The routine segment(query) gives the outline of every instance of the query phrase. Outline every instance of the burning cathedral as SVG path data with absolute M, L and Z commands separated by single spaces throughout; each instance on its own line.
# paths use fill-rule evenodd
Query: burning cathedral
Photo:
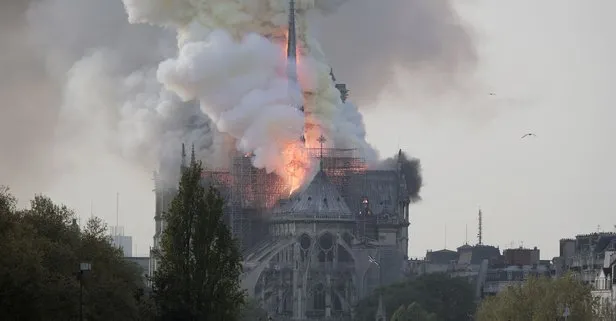
M 326 139 L 321 135 L 308 134 L 314 128 L 305 128 L 307 135 L 297 138 L 305 156 L 313 166 L 303 183 L 289 189 L 289 182 L 277 174 L 253 167 L 251 154 L 234 155 L 225 170 L 204 170 L 203 182 L 214 185 L 226 199 L 225 212 L 226 222 L 241 246 L 243 261 L 242 287 L 276 320 L 350 320 L 358 301 L 372 292 L 377 287 L 395 282 L 402 278 L 408 254 L 409 206 L 415 191 L 404 171 L 406 159 L 401 151 L 389 169 L 370 169 L 357 150 L 325 147 Z M 164 226 L 162 216 L 177 190 L 157 182 L 155 190 L 156 202 L 154 248 L 158 247 Z M 287 40 L 287 73 L 290 79 L 296 76 L 295 11 L 291 0 Z M 344 103 L 348 94 L 345 84 L 335 84 Z M 377 320 L 386 318 L 380 303 Z M 309 117 L 310 110 L 297 107 Z M 157 265 L 153 259 L 153 270 Z

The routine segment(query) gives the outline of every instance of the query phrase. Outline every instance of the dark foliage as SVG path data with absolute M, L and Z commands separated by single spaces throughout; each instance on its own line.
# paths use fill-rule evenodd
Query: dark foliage
M 54 204 L 50 199 L 42 196 L 36 196 L 28 210 L 16 210 L 16 201 L 5 188 L 0 188 L 0 320 L 38 320 L 53 321 L 76 320 L 79 312 L 79 298 L 80 288 L 77 276 L 80 262 L 92 263 L 92 270 L 83 277 L 84 318 L 88 320 L 139 320 L 145 298 L 142 294 L 144 285 L 137 267 L 125 260 L 120 251 L 112 247 L 106 233 L 106 228 L 100 219 L 94 218 L 90 220 L 84 230 L 80 230 L 74 219 L 74 213 L 65 207 Z
M 523 321 L 564 320 L 563 314 L 566 306 L 570 313 L 567 320 L 588 321 L 610 320 L 609 314 L 605 314 L 598 304 L 599 302 L 591 295 L 591 287 L 584 284 L 571 275 L 556 279 L 548 278 L 530 278 L 521 286 L 512 286 L 492 297 L 485 299 L 478 308 L 476 321 Z
M 360 301 L 357 310 L 356 321 L 373 321 L 378 305 L 378 293 L 383 293 L 383 303 L 389 316 L 402 306 L 408 306 L 415 303 L 428 313 L 434 314 L 437 320 L 446 321 L 466 321 L 474 313 L 476 306 L 474 300 L 474 290 L 466 279 L 452 278 L 444 274 L 427 274 L 415 279 L 385 287 L 377 291 L 372 295 Z
M 223 221 L 223 200 L 215 189 L 204 187 L 201 180 L 202 166 L 193 160 L 189 167 L 184 169 L 179 186 L 179 190 L 168 211 L 164 216 L 166 223 L 159 255 L 159 267 L 154 276 L 154 297 L 160 319 L 165 321 L 212 320 L 236 321 L 240 316 L 240 307 L 244 301 L 244 293 L 240 290 L 239 278 L 241 271 L 241 256 L 237 245 L 233 239 L 227 226 Z

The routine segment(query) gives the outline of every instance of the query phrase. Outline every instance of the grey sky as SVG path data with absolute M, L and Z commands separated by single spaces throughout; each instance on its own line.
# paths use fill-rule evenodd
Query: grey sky
M 478 52 L 476 77 L 467 80 L 455 91 L 445 92 L 428 85 L 421 74 L 402 75 L 390 84 L 404 87 L 404 95 L 383 94 L 374 108 L 363 108 L 370 141 L 386 156 L 394 154 L 398 146 L 421 159 L 424 170 L 423 201 L 412 208 L 410 251 L 412 256 L 423 256 L 426 249 L 441 249 L 444 245 L 446 224 L 448 248 L 464 243 L 466 223 L 470 242 L 475 242 L 477 208 L 481 206 L 484 213 L 484 242 L 507 247 L 513 241 L 514 245 L 539 246 L 547 259 L 558 254 L 558 239 L 576 234 L 595 231 L 599 225 L 606 230 L 613 229 L 612 215 L 616 207 L 614 200 L 616 173 L 611 167 L 616 161 L 616 153 L 611 151 L 616 139 L 616 128 L 609 126 L 616 115 L 610 97 L 616 65 L 611 58 L 616 56 L 616 45 L 610 39 L 616 24 L 610 16 L 616 9 L 616 2 L 609 0 L 576 1 L 572 0 L 520 0 L 516 1 L 488 0 L 459 0 L 458 5 L 460 14 L 472 28 Z M 50 149 L 45 139 L 54 131 L 45 125 L 47 119 L 53 123 L 54 113 L 44 109 L 36 118 L 33 104 L 44 104 L 49 86 L 44 86 L 34 100 L 24 92 L 19 117 L 6 117 L 6 106 L 1 106 L 0 123 L 12 134 L 19 121 L 31 118 L 41 130 L 35 135 L 29 135 L 16 151 L 23 161 L 21 168 L 16 156 L 0 155 L 0 182 L 11 184 L 23 201 L 40 191 L 78 210 L 83 218 L 89 216 L 92 203 L 94 213 L 115 225 L 115 194 L 120 193 L 120 223 L 136 240 L 135 253 L 144 255 L 152 240 L 154 206 L 150 171 L 125 162 L 92 146 L 82 149 L 85 162 L 63 165 L 71 168 L 52 178 L 47 173 L 58 170 L 40 152 Z M 21 94 L 0 81 L 2 95 Z M 0 136 L 0 150 L 6 154 L 10 136 Z M 538 137 L 520 141 L 520 136 L 529 131 L 536 133 Z M 338 80 L 348 82 L 353 95 L 353 80 L 340 75 Z M 57 99 L 57 94 L 51 94 L 48 99 Z M 366 83 L 354 81 L 361 87 Z
M 613 97 L 616 45 L 612 39 L 616 24 L 610 15 L 616 8 L 616 2 L 608 0 L 583 1 L 523 0 L 519 1 L 469 1 L 460 5 L 461 12 L 473 25 L 478 38 L 480 62 L 477 82 L 486 88 L 458 98 L 454 95 L 424 104 L 413 95 L 381 102 L 381 107 L 401 105 L 416 99 L 417 109 L 389 114 L 382 109 L 367 113 L 369 139 L 386 154 L 396 150 L 399 136 L 401 146 L 422 159 L 425 184 L 422 203 L 413 207 L 410 244 L 412 256 L 423 256 L 426 249 L 442 249 L 447 224 L 447 244 L 450 249 L 464 242 L 467 223 L 470 242 L 476 242 L 477 210 L 481 205 L 484 215 L 484 242 L 507 247 L 511 245 L 540 246 L 543 257 L 548 258 L 558 255 L 558 239 L 576 234 L 596 231 L 599 224 L 603 230 L 613 231 L 616 188 L 616 172 L 613 168 L 616 158 L 616 128 L 612 124 L 616 116 Z M 536 133 L 536 138 L 520 140 L 520 136 L 530 131 Z

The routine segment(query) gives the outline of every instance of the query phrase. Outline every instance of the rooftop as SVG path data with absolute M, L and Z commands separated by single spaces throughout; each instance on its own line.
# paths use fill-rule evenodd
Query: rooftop
M 342 218 L 352 219 L 353 216 L 351 211 L 333 183 L 328 178 L 323 169 L 319 171 L 307 187 L 293 194 L 286 200 L 281 201 L 277 207 L 273 211 L 274 215 L 279 217 L 284 216 L 289 218 L 296 217 L 311 217 Z

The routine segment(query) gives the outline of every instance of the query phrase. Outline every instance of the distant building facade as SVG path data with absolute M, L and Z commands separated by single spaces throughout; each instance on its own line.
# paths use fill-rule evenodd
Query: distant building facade
M 476 299 L 480 299 L 486 296 L 494 295 L 511 286 L 520 285 L 530 277 L 543 276 L 549 277 L 554 274 L 552 264 L 548 261 L 540 261 L 539 256 L 539 249 L 535 248 L 531 249 L 520 248 L 504 250 L 502 255 L 498 247 L 480 244 L 473 246 L 466 244 L 457 248 L 457 251 L 448 250 L 428 251 L 424 260 L 409 260 L 409 270 L 411 275 L 417 275 L 435 273 L 445 273 L 452 277 L 466 278 L 475 288 Z
M 110 228 L 110 233 L 111 241 L 113 246 L 122 250 L 124 257 L 132 257 L 132 236 L 128 236 L 124 235 L 124 228 L 121 226 L 114 226 Z
M 564 239 L 560 239 L 560 256 L 554 259 L 555 264 L 560 275 L 567 273 L 572 273 L 585 283 L 594 286 L 597 279 L 604 268 L 605 261 L 616 249 L 616 233 L 608 232 L 597 232 L 599 233 L 584 234 L 578 235 L 574 238 Z
M 593 290 L 591 291 L 594 297 L 599 298 L 602 304 L 607 304 L 616 305 L 616 285 L 615 287 L 616 279 L 616 252 L 610 251 L 605 254 L 603 267 L 594 282 Z
M 610 232 L 596 232 L 598 233 L 584 234 L 577 235 L 573 238 L 560 239 L 560 256 L 554 259 L 555 265 L 558 271 L 557 275 L 563 275 L 567 273 L 571 273 L 583 282 L 592 286 L 592 294 L 604 304 L 616 305 L 616 289 L 614 285 L 616 282 L 615 272 L 616 258 L 616 233 Z
M 499 267 L 490 267 L 483 285 L 482 295 L 485 296 L 495 295 L 511 286 L 520 286 L 527 280 L 532 277 L 551 277 L 552 273 L 550 265 L 540 265 L 538 261 L 537 264 L 531 265 L 506 265 Z
M 507 249 L 503 251 L 504 260 L 506 265 L 516 265 L 520 266 L 531 265 L 540 265 L 540 250 L 535 247 L 532 249 L 524 248 L 520 247 L 520 248 Z

